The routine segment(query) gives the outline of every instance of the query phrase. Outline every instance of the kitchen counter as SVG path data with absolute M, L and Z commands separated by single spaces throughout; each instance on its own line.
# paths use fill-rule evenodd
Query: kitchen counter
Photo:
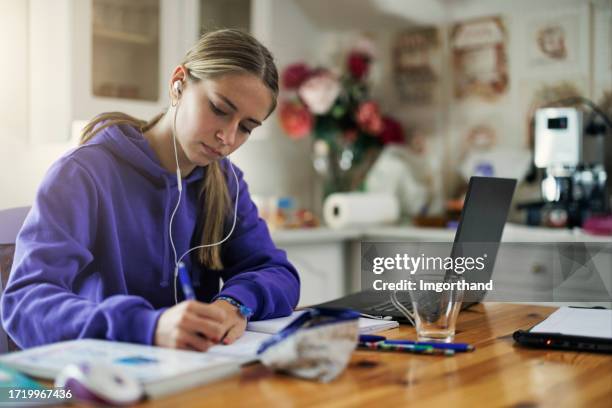
M 407 225 L 405 226 L 383 226 L 363 228 L 333 229 L 326 227 L 303 229 L 273 230 L 271 234 L 274 241 L 278 246 L 314 243 L 335 242 L 350 240 L 366 240 L 371 241 L 382 240 L 386 241 L 399 240 L 405 240 L 429 242 L 452 242 L 455 235 L 455 229 L 431 228 L 424 228 Z M 508 223 L 504 230 L 502 241 L 509 242 L 589 242 L 612 243 L 612 237 L 604 236 L 589 235 L 580 229 L 552 229 L 536 227 L 530 227 L 518 224 Z
M 289 259 L 299 272 L 301 277 L 301 290 L 300 305 L 315 304 L 327 301 L 361 289 L 361 243 L 365 241 L 374 242 L 453 242 L 455 234 L 455 229 L 425 228 L 404 225 L 402 226 L 382 226 L 365 228 L 333 229 L 326 227 L 307 229 L 283 230 L 272 230 L 272 238 L 278 247 L 285 250 Z M 521 264 L 505 284 L 508 288 L 512 286 L 518 295 L 534 288 L 543 281 L 553 279 L 552 275 L 555 270 L 550 264 L 550 259 L 556 255 L 555 245 L 548 245 L 560 242 L 582 242 L 595 244 L 599 249 L 602 245 L 611 249 L 612 237 L 588 235 L 579 229 L 563 230 L 530 227 L 509 223 L 505 227 L 502 239 L 505 242 L 526 243 L 530 244 L 509 248 L 508 251 L 518 251 Z M 603 270 L 608 270 L 612 260 L 609 256 L 610 250 L 598 251 L 598 262 L 604 262 Z M 514 288 L 520 283 L 521 287 Z

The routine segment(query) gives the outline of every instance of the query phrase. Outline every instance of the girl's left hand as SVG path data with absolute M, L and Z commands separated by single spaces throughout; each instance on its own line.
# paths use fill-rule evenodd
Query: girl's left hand
M 222 299 L 218 299 L 211 304 L 225 310 L 226 318 L 222 325 L 225 331 L 225 335 L 220 342 L 223 344 L 231 344 L 243 335 L 247 325 L 247 321 L 245 317 L 241 315 L 237 307 Z

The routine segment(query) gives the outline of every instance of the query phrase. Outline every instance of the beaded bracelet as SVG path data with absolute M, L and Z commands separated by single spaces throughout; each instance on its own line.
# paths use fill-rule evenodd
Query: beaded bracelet
M 245 317 L 247 319 L 253 315 L 253 313 L 252 309 L 244 305 L 232 298 L 228 296 L 219 296 L 218 295 L 217 300 L 223 300 L 229 303 L 237 308 L 241 316 Z

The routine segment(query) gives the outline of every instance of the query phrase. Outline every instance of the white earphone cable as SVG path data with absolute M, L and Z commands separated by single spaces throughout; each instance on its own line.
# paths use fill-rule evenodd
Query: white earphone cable
M 170 241 L 174 257 L 173 289 L 174 293 L 175 304 L 178 304 L 177 284 L 178 272 L 178 266 L 182 259 L 191 252 L 198 249 L 220 245 L 229 239 L 235 228 L 237 220 L 237 211 L 240 188 L 238 177 L 230 160 L 228 158 L 228 162 L 234 176 L 236 183 L 236 196 L 234 206 L 234 213 L 232 227 L 226 236 L 220 241 L 215 243 L 202 245 L 191 248 L 177 258 L 177 253 L 173 238 L 172 230 L 174 217 L 181 203 L 182 191 L 182 177 L 179 165 L 176 132 L 176 120 L 178 109 L 178 101 L 175 109 L 173 121 L 173 143 L 175 158 L 177 169 L 177 183 L 179 195 L 174 209 L 170 218 L 169 227 L 169 231 Z
M 175 266 L 178 265 L 177 254 L 176 248 L 173 239 L 172 229 L 173 227 L 173 220 L 176 213 L 179 207 L 182 195 L 182 188 L 178 188 L 179 195 L 174 209 L 171 215 L 169 225 L 169 236 L 174 258 Z M 178 109 L 178 101 L 175 110 L 173 121 L 173 145 L 176 165 L 177 167 L 177 181 L 178 185 L 182 186 L 182 177 L 179 165 L 177 144 L 176 137 L 176 120 Z M 175 290 L 176 293 L 176 287 Z

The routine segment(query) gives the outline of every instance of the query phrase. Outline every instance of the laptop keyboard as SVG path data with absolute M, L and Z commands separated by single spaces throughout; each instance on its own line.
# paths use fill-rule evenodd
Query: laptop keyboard
M 399 313 L 399 310 L 395 307 L 391 301 L 387 301 L 382 303 L 375 305 L 369 308 L 369 310 L 378 314 L 385 315 L 394 312 Z M 399 302 L 409 310 L 412 311 L 412 306 L 411 302 Z

